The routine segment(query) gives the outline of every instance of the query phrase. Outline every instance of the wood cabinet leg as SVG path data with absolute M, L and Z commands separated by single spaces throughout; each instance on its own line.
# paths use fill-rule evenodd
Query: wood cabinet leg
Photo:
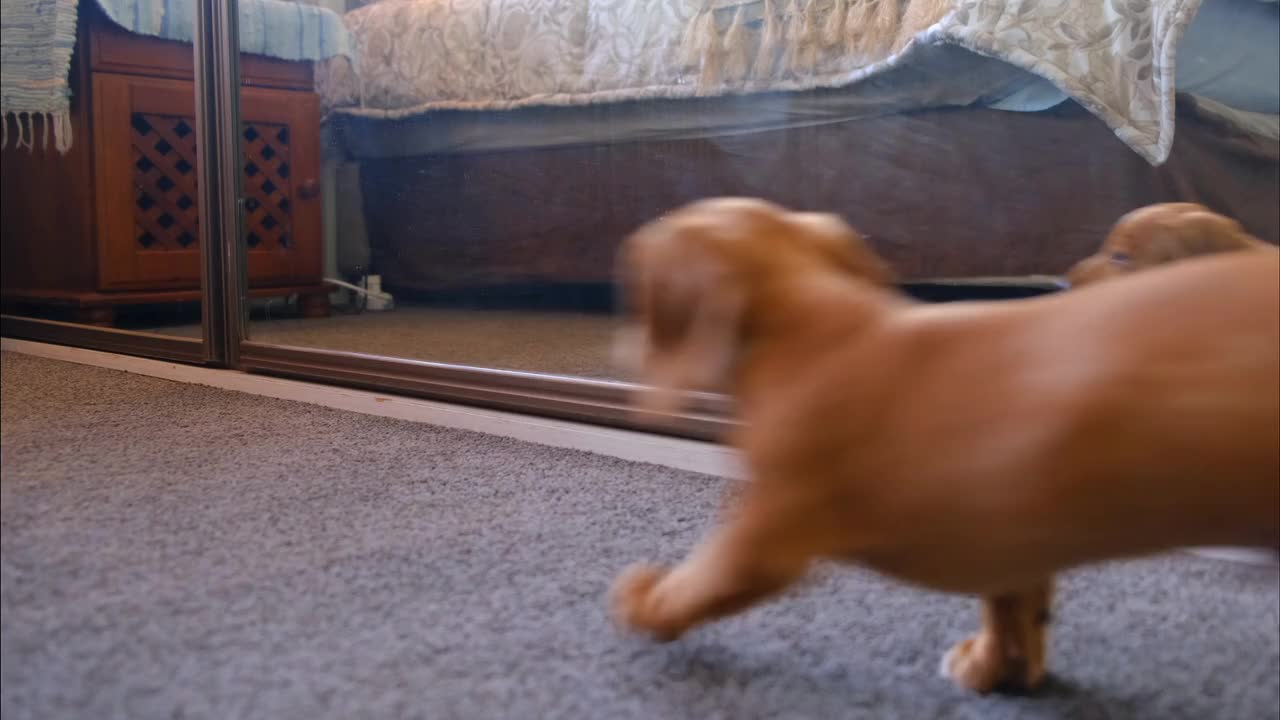
M 328 292 L 323 293 L 307 294 L 299 297 L 299 307 L 302 317 L 311 319 L 318 318 L 329 318 L 331 310 Z

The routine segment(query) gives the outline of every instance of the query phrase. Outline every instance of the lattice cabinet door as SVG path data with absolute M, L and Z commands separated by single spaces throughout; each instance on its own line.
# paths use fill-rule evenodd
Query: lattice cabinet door
M 100 290 L 197 288 L 200 278 L 197 164 L 193 87 L 189 81 L 95 73 L 93 87 L 95 111 L 94 144 Z M 251 287 L 320 282 L 323 257 L 319 186 L 319 101 L 313 93 L 270 88 L 244 88 L 241 100 L 245 235 Z

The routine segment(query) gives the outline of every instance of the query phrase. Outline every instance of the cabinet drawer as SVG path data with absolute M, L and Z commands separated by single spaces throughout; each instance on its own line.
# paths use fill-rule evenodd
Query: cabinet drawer
M 96 216 L 100 290 L 197 288 L 200 279 L 198 183 L 193 87 L 186 81 L 95 72 L 93 77 Z M 246 87 L 242 94 L 242 196 L 245 201 L 245 233 L 250 284 L 254 286 L 318 282 L 322 271 L 321 212 L 319 194 L 319 99 L 311 92 Z

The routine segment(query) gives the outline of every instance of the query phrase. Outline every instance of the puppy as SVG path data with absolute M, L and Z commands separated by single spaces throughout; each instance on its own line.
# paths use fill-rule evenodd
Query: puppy
M 1280 253 L 1240 253 L 1177 264 L 1082 290 L 1015 302 L 920 305 L 884 286 L 889 274 L 855 231 L 833 216 L 796 213 L 756 200 L 722 199 L 696 203 L 642 227 L 623 244 L 619 276 L 648 407 L 679 408 L 686 391 L 726 391 L 736 399 L 742 425 L 731 440 L 742 451 L 749 480 L 718 526 L 674 569 L 642 564 L 624 571 L 611 590 L 612 613 L 621 624 L 669 641 L 701 623 L 745 609 L 785 589 L 819 559 L 850 561 L 917 585 L 982 596 L 981 629 L 946 654 L 942 670 L 961 686 L 976 691 L 1035 688 L 1043 679 L 1053 574 L 1072 566 L 1191 545 L 1280 546 Z
M 1268 249 L 1274 251 L 1274 247 L 1248 234 L 1236 221 L 1213 212 L 1201 205 L 1193 203 L 1165 203 L 1144 207 L 1128 213 L 1115 224 L 1097 253 L 1079 262 L 1068 271 L 1067 279 L 1072 286 L 1084 285 L 1191 257 L 1245 249 Z
M 1214 213 L 1201 205 L 1192 203 L 1166 203 L 1144 207 L 1126 214 L 1113 227 L 1098 252 L 1074 265 L 1067 274 L 1068 286 L 1078 287 L 1179 260 L 1218 253 L 1251 250 L 1277 252 L 1277 248 L 1250 235 L 1233 219 Z M 1280 561 L 1277 553 L 1246 548 L 1194 548 L 1193 552 L 1200 555 L 1253 564 L 1273 565 Z

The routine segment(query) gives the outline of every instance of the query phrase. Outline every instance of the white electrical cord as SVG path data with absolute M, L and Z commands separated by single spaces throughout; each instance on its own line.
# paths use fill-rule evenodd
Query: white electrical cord
M 391 294 L 377 290 L 372 290 L 361 287 L 357 285 L 333 278 L 325 278 L 324 281 L 328 284 L 344 288 L 365 296 L 370 299 L 378 300 L 390 305 L 393 301 L 393 297 Z

